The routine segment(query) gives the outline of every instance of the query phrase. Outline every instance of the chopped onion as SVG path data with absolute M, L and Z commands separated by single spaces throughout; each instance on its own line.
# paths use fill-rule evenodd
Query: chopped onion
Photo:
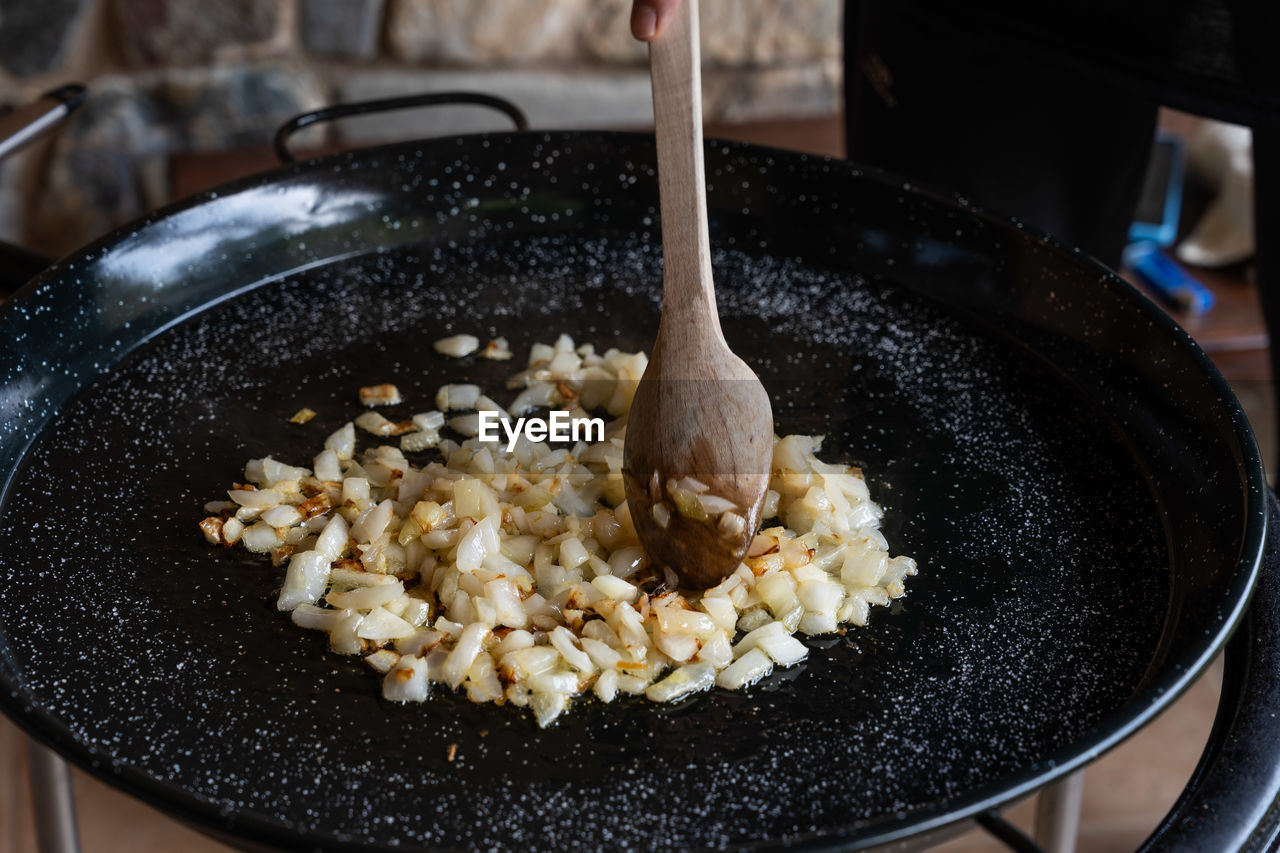
M 267 456 L 250 460 L 226 501 L 211 501 L 199 526 L 211 545 L 241 544 L 287 565 L 277 605 L 301 628 L 325 631 L 334 652 L 360 655 L 383 676 L 383 695 L 391 701 L 426 701 L 433 681 L 464 691 L 472 702 L 506 702 L 530 709 L 539 725 L 549 725 L 585 690 L 610 703 L 623 693 L 672 702 L 713 686 L 736 690 L 807 657 L 807 647 L 795 634 L 822 634 L 868 621 L 870 610 L 901 596 L 918 566 L 908 557 L 892 557 L 860 470 L 819 461 L 820 437 L 790 436 L 777 440 L 763 516 L 785 521 L 753 535 L 742 566 L 712 589 L 679 591 L 679 578 L 670 567 L 651 564 L 640 545 L 622 485 L 626 413 L 648 360 L 643 354 L 598 349 L 563 336 L 552 345 L 534 345 L 526 368 L 509 379 L 514 399 L 506 408 L 475 384 L 444 384 L 437 393 L 436 408 L 397 422 L 368 410 L 330 435 L 308 469 Z M 530 410 L 558 407 L 577 417 L 602 408 L 615 418 L 601 441 L 554 445 L 521 435 L 513 445 L 476 440 L 480 412 L 525 416 Z M 655 471 L 649 480 L 652 522 L 667 529 L 674 514 L 715 525 L 718 535 L 734 540 L 749 535 L 745 513 L 701 480 L 684 475 L 662 482 Z M 383 405 L 402 402 L 398 388 L 374 385 L 361 389 L 361 403 Z M 507 343 L 496 338 L 480 355 L 500 360 Z M 479 344 L 462 341 L 443 345 L 468 354 Z
M 672 702 L 697 692 L 708 690 L 714 685 L 716 677 L 715 667 L 708 663 L 694 663 L 678 668 L 665 678 L 646 689 L 646 697 L 655 702 Z
M 399 405 L 403 400 L 399 390 L 394 384 L 385 383 L 377 385 L 361 387 L 358 393 L 360 401 L 364 406 L 393 405 Z
M 441 387 L 438 391 L 435 400 L 437 408 L 442 412 L 473 409 L 482 393 L 478 385 L 470 384 L 450 384 Z
M 302 604 L 314 604 L 322 596 L 329 581 L 330 562 L 324 554 L 313 551 L 293 555 L 289 562 L 283 587 L 277 601 L 277 609 L 284 611 L 292 610 Z
M 479 340 L 475 336 L 467 334 L 460 334 L 438 340 L 433 345 L 435 350 L 442 355 L 458 358 L 464 357 L 475 352 L 479 346 Z
M 724 689 L 736 690 L 754 683 L 770 673 L 773 667 L 773 661 L 762 651 L 758 648 L 753 648 L 721 671 L 716 678 L 716 684 Z
M 413 626 L 384 609 L 379 607 L 371 610 L 362 622 L 357 630 L 357 636 L 363 639 L 378 641 L 392 640 L 410 636 L 414 631 Z
M 382 694 L 386 700 L 396 702 L 422 702 L 428 698 L 430 687 L 427 664 L 424 659 L 404 655 L 383 679 Z

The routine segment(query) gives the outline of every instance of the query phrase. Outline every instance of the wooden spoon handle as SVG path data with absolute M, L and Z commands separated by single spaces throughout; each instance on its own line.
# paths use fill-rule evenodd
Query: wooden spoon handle
M 717 310 L 711 270 L 703 151 L 699 30 L 697 0 L 683 0 L 661 35 L 650 43 L 650 62 L 657 148 L 664 272 L 662 327 L 658 335 L 711 333 L 723 343 Z

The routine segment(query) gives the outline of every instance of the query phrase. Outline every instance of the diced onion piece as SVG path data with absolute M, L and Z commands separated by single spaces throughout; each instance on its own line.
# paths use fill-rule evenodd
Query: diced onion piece
M 741 656 L 752 649 L 756 648 L 760 640 L 772 636 L 782 636 L 788 633 L 780 622 L 772 621 L 760 627 L 750 631 L 736 643 L 733 650 L 736 658 Z
M 559 552 L 559 562 L 565 569 L 574 569 L 586 562 L 590 555 L 581 541 L 575 537 L 570 537 L 561 542 Z
M 701 481 L 689 476 L 685 476 L 677 480 L 668 480 L 668 487 L 669 491 L 673 491 L 676 489 L 683 489 L 698 494 L 706 493 L 709 489 L 709 486 Z
M 616 670 L 609 670 L 603 671 L 593 686 L 593 691 L 600 700 L 607 703 L 614 701 L 618 691 L 618 674 Z
M 475 352 L 479 347 L 479 341 L 477 337 L 467 334 L 459 334 L 434 341 L 433 347 L 439 354 L 457 358 L 462 358 Z
M 611 574 L 620 578 L 626 578 L 635 574 L 648 564 L 648 560 L 642 548 L 638 545 L 621 548 L 610 555 L 608 562 Z
M 583 650 L 594 664 L 602 670 L 608 671 L 616 667 L 621 659 L 620 653 L 602 641 L 583 636 L 580 641 Z
M 400 447 L 405 453 L 416 453 L 424 451 L 438 445 L 440 440 L 439 433 L 434 430 L 422 430 L 414 432 L 409 432 L 401 436 Z
M 472 413 L 454 417 L 448 420 L 449 427 L 457 433 L 467 437 L 473 437 L 479 434 L 479 418 L 478 414 Z
M 655 702 L 672 702 L 692 694 L 710 689 L 715 684 L 716 674 L 714 667 L 710 663 L 700 662 L 679 667 L 666 677 L 647 688 L 645 692 L 646 697 Z
M 315 630 L 331 631 L 339 621 L 350 614 L 343 611 L 319 607 L 312 604 L 304 603 L 293 609 L 291 616 L 293 622 L 300 627 Z
M 493 360 L 507 360 L 514 356 L 505 337 L 499 337 L 491 340 L 485 348 L 480 354 L 481 357 Z
M 293 555 L 289 562 L 283 587 L 277 601 L 277 610 L 290 611 L 303 604 L 314 604 L 323 595 L 329 580 L 330 570 L 330 560 L 323 554 L 313 551 L 309 551 Z
M 334 587 L 347 588 L 359 588 L 382 585 L 399 586 L 400 582 L 396 577 L 389 575 L 384 575 L 346 567 L 342 562 L 330 570 L 330 582 Z
M 444 680 L 454 689 L 461 684 L 468 670 L 481 650 L 484 642 L 490 634 L 489 626 L 479 623 L 472 623 L 464 628 L 444 663 Z
M 678 513 L 683 516 L 699 521 L 706 521 L 708 516 L 700 500 L 700 496 L 690 491 L 682 489 L 676 489 L 668 493 Z
M 484 589 L 486 598 L 493 604 L 496 624 L 519 629 L 525 628 L 529 623 L 529 617 L 523 606 L 518 589 L 513 581 L 505 578 L 498 578 L 485 584 Z
M 629 603 L 635 599 L 639 591 L 638 587 L 621 578 L 610 574 L 596 577 L 590 583 L 608 598 Z
M 474 525 L 462 536 L 457 548 L 456 565 L 460 572 L 473 573 L 479 569 L 486 556 L 499 552 L 500 544 L 498 529 L 500 518 L 494 514 Z
M 262 521 L 274 528 L 282 528 L 289 527 L 301 521 L 303 517 L 301 512 L 295 507 L 288 505 L 280 505 L 267 510 L 261 516 Z
M 442 412 L 473 409 L 482 392 L 478 386 L 473 384 L 447 384 L 438 390 L 435 400 L 437 408 Z
M 340 515 L 335 514 L 326 524 L 319 536 L 314 547 L 315 551 L 325 556 L 326 560 L 330 563 L 338 559 L 346 548 L 349 536 L 348 526 L 344 518 Z
M 717 529 L 724 538 L 732 540 L 736 539 L 745 532 L 746 525 L 746 521 L 744 517 L 737 513 L 732 511 L 726 511 L 721 515 L 717 524 Z
M 238 519 L 234 517 L 228 519 L 223 523 L 221 532 L 224 542 L 228 545 L 233 545 L 238 542 L 244 531 L 245 525 Z
M 343 478 L 337 454 L 332 450 L 326 449 L 316 456 L 313 462 L 315 476 L 319 481 L 339 481 Z
M 478 479 L 463 479 L 454 484 L 454 514 L 460 518 L 470 517 L 478 519 L 501 514 L 501 508 L 493 489 Z
M 206 541 L 210 544 L 223 544 L 222 532 L 224 524 L 223 520 L 215 515 L 202 520 L 199 525 L 205 537 Z
M 395 650 L 401 654 L 422 656 L 438 646 L 444 640 L 446 635 L 439 631 L 427 630 L 418 630 L 407 637 L 395 640 Z
M 342 492 L 342 502 L 355 502 L 368 501 L 371 495 L 370 484 L 367 478 L 359 477 L 347 477 L 343 479 Z
M 284 494 L 274 489 L 246 490 L 233 489 L 228 491 L 229 498 L 241 507 L 263 509 L 275 506 L 284 501 Z
M 386 673 L 399 662 L 401 655 L 397 652 L 390 649 L 381 649 L 365 656 L 364 661 L 376 671 L 382 673 Z
M 396 424 L 377 411 L 369 411 L 362 414 L 355 419 L 355 425 L 372 434 L 380 436 L 390 436 L 396 431 Z
M 725 498 L 711 494 L 698 494 L 697 499 L 703 510 L 710 517 L 716 517 L 728 512 L 737 511 L 737 504 Z
M 549 638 L 552 645 L 561 655 L 569 665 L 585 675 L 592 675 L 595 671 L 595 667 L 589 656 L 575 645 L 574 636 L 568 629 L 562 626 L 558 626 L 550 633 Z
M 304 424 L 308 422 L 316 416 L 316 411 L 305 407 L 300 409 L 289 418 L 289 422 L 297 424 Z
M 728 635 L 723 632 L 717 632 L 704 642 L 696 655 L 697 659 L 709 663 L 718 670 L 722 669 L 733 661 L 733 654 Z
M 308 469 L 284 464 L 270 457 L 262 459 L 263 471 L 263 484 L 270 487 L 290 481 L 296 481 L 311 474 Z
M 726 598 L 713 597 L 705 595 L 699 604 L 717 627 L 732 634 L 735 630 L 738 618 L 736 609 L 731 601 Z
M 709 615 L 695 611 L 680 609 L 676 607 L 662 606 L 654 609 L 658 626 L 663 632 L 689 634 L 699 637 L 708 637 L 717 630 L 716 625 Z
M 260 521 L 245 530 L 241 538 L 245 548 L 256 553 L 267 553 L 283 544 L 281 538 L 273 527 L 265 522 Z
M 534 712 L 535 720 L 540 727 L 544 728 L 551 724 L 557 717 L 568 708 L 569 696 L 563 693 L 533 693 L 529 699 L 529 707 Z
M 445 423 L 445 418 L 442 412 L 433 410 L 428 412 L 413 415 L 411 421 L 419 430 L 428 431 L 436 431 L 443 427 Z
M 340 609 L 367 610 L 391 603 L 403 594 L 403 590 L 399 582 L 372 586 L 356 587 L 343 592 L 333 591 L 326 596 L 326 602 L 333 607 Z
M 840 571 L 841 581 L 850 587 L 869 587 L 878 584 L 885 574 L 888 564 L 888 555 L 883 551 L 860 548 L 849 548 Z
M 431 605 L 427 601 L 417 598 L 408 598 L 408 600 L 404 610 L 398 615 L 415 627 L 423 625 L 429 620 L 431 613 Z
M 379 538 L 387 528 L 394 515 L 394 502 L 387 499 L 365 511 L 351 527 L 349 536 L 358 543 L 370 543 Z
M 820 579 L 802 581 L 797 588 L 797 596 L 802 606 L 808 611 L 835 614 L 844 596 L 844 591 L 841 585 Z
M 379 606 L 368 613 L 357 630 L 357 636 L 363 639 L 378 641 L 392 640 L 407 637 L 414 633 L 414 627 L 399 617 L 392 614 Z
M 836 612 L 806 612 L 802 615 L 797 624 L 797 630 L 801 633 L 812 636 L 830 633 L 837 630 L 838 625 Z
M 386 700 L 394 702 L 422 702 L 428 698 L 430 689 L 427 664 L 424 659 L 411 656 L 403 656 L 398 662 L 386 675 L 383 680 L 382 693 Z
M 670 510 L 664 503 L 658 502 L 651 505 L 651 515 L 654 521 L 664 530 L 668 527 L 670 520 Z
M 518 417 L 536 409 L 550 407 L 555 399 L 555 384 L 550 382 L 533 382 L 518 395 L 509 407 L 510 414 Z
M 371 407 L 381 405 L 396 405 L 404 401 L 397 387 L 393 384 L 383 382 L 383 384 L 361 387 L 358 393 L 361 404 Z
M 804 659 L 808 654 L 808 648 L 792 635 L 775 635 L 761 638 L 758 642 L 757 648 L 765 653 L 776 663 L 782 666 L 790 666 Z
M 354 424 L 349 422 L 329 436 L 325 442 L 325 448 L 334 452 L 338 459 L 342 461 L 347 461 L 353 458 L 355 445 L 355 433 Z
M 795 593 L 795 582 L 791 574 L 783 571 L 761 577 L 757 583 L 757 591 L 775 617 L 779 618 L 800 605 Z
M 561 670 L 547 670 L 529 678 L 529 687 L 536 692 L 543 693 L 561 693 L 567 695 L 571 695 L 578 692 L 580 688 L 579 677 L 573 673 Z
M 758 648 L 753 648 L 721 671 L 716 678 L 716 684 L 724 689 L 736 690 L 754 683 L 770 673 L 774 665 L 772 660 L 762 651 Z
M 510 673 L 514 679 L 528 679 L 538 674 L 553 669 L 561 659 L 558 652 L 550 646 L 531 646 L 531 647 L 515 649 L 502 656 L 500 663 L 502 668 Z
M 336 623 L 329 633 L 330 641 L 330 648 L 335 652 L 341 654 L 358 654 L 363 648 L 363 641 L 357 635 L 358 628 L 365 617 L 361 614 L 345 610 L 346 615 Z

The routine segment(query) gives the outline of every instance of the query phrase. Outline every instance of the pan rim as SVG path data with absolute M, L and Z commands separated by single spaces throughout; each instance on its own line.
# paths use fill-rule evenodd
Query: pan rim
M 881 845 L 932 832 L 1015 801 L 1095 760 L 1149 723 L 1199 678 L 1241 622 L 1249 605 L 1260 568 L 1267 527 L 1266 484 L 1259 447 L 1237 397 L 1204 350 L 1150 298 L 1090 256 L 1015 218 L 989 212 L 961 195 L 854 162 L 747 143 L 708 139 L 705 145 L 773 157 L 783 162 L 830 164 L 910 191 L 1005 229 L 1014 229 L 1072 260 L 1118 290 L 1150 320 L 1188 350 L 1193 363 L 1226 408 L 1241 455 L 1239 465 L 1245 487 L 1242 494 L 1244 526 L 1239 555 L 1223 600 L 1232 603 L 1202 647 L 1167 662 L 1164 674 L 1147 682 L 1139 695 L 1126 701 L 1081 738 L 1047 756 L 1042 762 L 1004 775 L 998 792 L 990 785 L 946 802 L 941 812 L 924 809 L 849 823 L 830 830 L 740 844 L 746 850 L 779 847 L 807 851 L 833 851 Z M 405 850 L 406 846 L 363 841 L 302 827 L 253 811 L 230 812 L 212 801 L 128 765 L 118 766 L 110 755 L 80 744 L 60 721 L 23 697 L 19 682 L 0 669 L 0 710 L 31 736 L 93 776 L 185 822 L 218 837 L 285 848 L 302 847 L 341 850 Z M 291 176 L 326 169 L 345 160 L 418 152 L 428 147 L 477 143 L 508 144 L 513 140 L 572 141 L 586 137 L 605 142 L 652 144 L 652 134 L 617 131 L 531 131 L 464 135 L 395 143 L 331 154 L 249 175 L 166 205 L 112 231 L 62 259 L 18 290 L 0 309 L 0 325 L 37 290 L 140 230 L 213 200 L 269 185 Z M 291 270 L 194 307 L 144 337 L 140 344 L 226 299 L 298 270 Z M 0 488 L 0 508 L 7 497 L 16 469 L 4 472 Z M 100 376 L 85 377 L 86 386 Z

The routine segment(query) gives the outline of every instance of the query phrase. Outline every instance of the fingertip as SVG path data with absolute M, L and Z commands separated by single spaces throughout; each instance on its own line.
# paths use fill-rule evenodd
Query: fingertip
M 633 7 L 631 19 L 631 30 L 634 37 L 641 41 L 650 41 L 655 37 L 657 30 L 657 13 L 655 9 L 645 4 L 638 3 Z

